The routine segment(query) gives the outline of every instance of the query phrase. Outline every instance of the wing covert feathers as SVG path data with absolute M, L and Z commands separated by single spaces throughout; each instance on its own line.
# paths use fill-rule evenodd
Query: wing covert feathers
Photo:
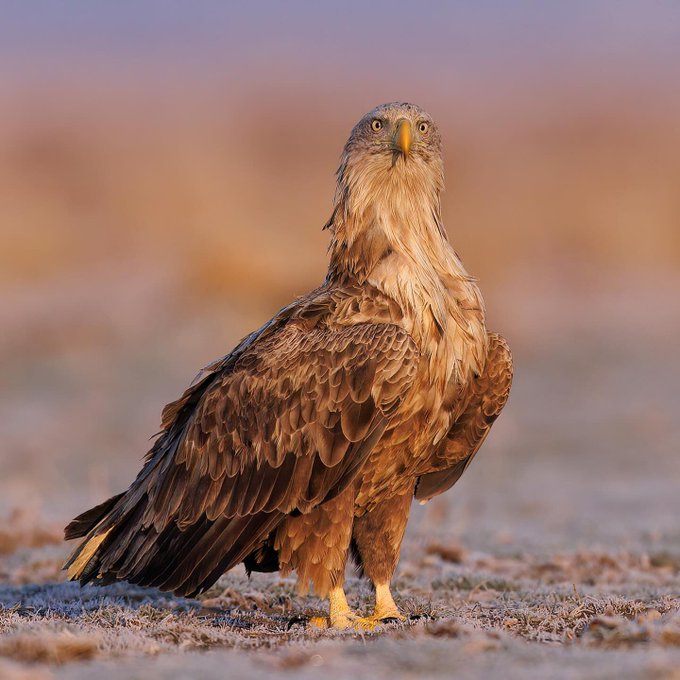
M 145 466 L 127 492 L 74 519 L 66 533 L 70 536 L 88 535 L 67 563 L 69 577 L 83 582 L 125 580 L 190 596 L 210 586 L 223 573 L 260 546 L 272 530 L 291 512 L 305 513 L 342 492 L 352 482 L 413 381 L 419 352 L 412 338 L 396 325 L 359 324 L 332 328 L 321 323 L 311 327 L 298 323 L 269 324 L 261 331 L 248 337 L 233 353 L 207 368 L 181 397 L 163 410 L 161 435 L 147 456 Z

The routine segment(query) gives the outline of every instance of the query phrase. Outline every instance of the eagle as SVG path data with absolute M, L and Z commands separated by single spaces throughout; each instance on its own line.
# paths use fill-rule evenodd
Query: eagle
M 442 225 L 440 200 L 444 185 L 440 131 L 428 113 L 412 103 L 396 102 L 378 106 L 358 121 L 342 151 L 332 214 L 325 227 L 330 233 L 328 274 L 319 287 L 280 310 L 265 325 L 244 338 L 230 353 L 204 368 L 184 393 L 162 410 L 161 431 L 146 456 L 141 470 L 128 489 L 76 517 L 65 529 L 65 539 L 84 538 L 65 564 L 69 579 L 104 584 L 120 580 L 192 597 L 208 589 L 226 571 L 243 562 L 247 571 L 295 573 L 301 594 L 313 590 L 329 601 L 329 616 L 319 617 L 318 625 L 367 630 L 386 620 L 404 620 L 389 590 L 413 499 L 425 502 L 453 486 L 471 462 L 508 399 L 513 373 L 509 344 L 499 335 L 486 330 L 484 303 L 475 279 L 466 272 Z M 348 557 L 374 585 L 375 607 L 372 616 L 361 617 L 350 609 L 343 587 Z

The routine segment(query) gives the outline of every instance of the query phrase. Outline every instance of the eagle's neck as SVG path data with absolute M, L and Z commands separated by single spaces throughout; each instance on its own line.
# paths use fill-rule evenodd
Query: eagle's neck
M 465 373 L 480 371 L 484 360 L 486 337 L 483 300 L 475 282 L 468 274 L 449 242 L 441 223 L 438 191 L 389 191 L 389 187 L 371 200 L 357 200 L 350 192 L 340 193 L 329 226 L 333 232 L 327 283 L 371 285 L 396 302 L 410 321 L 408 330 L 424 346 L 432 346 L 447 339 L 479 346 L 479 350 L 471 354 Z
M 446 325 L 449 288 L 453 279 L 472 281 L 449 243 L 440 219 L 439 195 L 437 191 L 409 191 L 401 186 L 395 191 L 389 191 L 385 191 L 370 200 L 358 200 L 349 192 L 340 195 L 329 225 L 333 232 L 330 248 L 329 281 L 369 283 L 396 300 L 415 315 L 430 306 L 438 324 Z

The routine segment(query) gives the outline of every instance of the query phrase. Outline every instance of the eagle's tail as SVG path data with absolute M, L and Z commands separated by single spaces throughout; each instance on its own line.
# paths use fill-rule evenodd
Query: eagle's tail
M 86 536 L 111 510 L 122 497 L 125 493 L 120 493 L 110 498 L 102 503 L 79 515 L 68 524 L 64 531 L 64 536 L 65 540 L 69 540 Z
M 98 555 L 102 544 L 111 531 L 116 525 L 111 516 L 119 501 L 125 496 L 125 492 L 116 495 L 79 515 L 68 524 L 64 531 L 65 540 L 85 537 L 85 540 L 80 543 L 70 556 L 63 568 L 67 570 L 69 580 L 78 580 L 83 584 L 87 583 L 97 574 L 99 563 Z
M 174 521 L 157 531 L 153 525 L 145 526 L 142 521 L 147 502 L 146 494 L 139 497 L 129 492 L 113 498 L 74 519 L 65 531 L 67 537 L 79 537 L 85 535 L 85 539 L 74 551 L 64 566 L 70 580 L 78 580 L 83 585 L 91 582 L 104 585 L 120 580 L 173 592 L 178 595 L 193 596 L 211 586 L 224 572 L 245 559 L 261 544 L 285 516 L 279 512 L 230 517 L 222 516 L 210 521 L 204 515 L 193 525 L 180 528 Z
M 96 573 L 98 561 L 96 557 L 99 548 L 110 532 L 112 527 L 100 533 L 92 536 L 82 543 L 70 557 L 64 566 L 67 571 L 68 578 L 71 580 L 78 580 L 83 584 L 89 582 Z

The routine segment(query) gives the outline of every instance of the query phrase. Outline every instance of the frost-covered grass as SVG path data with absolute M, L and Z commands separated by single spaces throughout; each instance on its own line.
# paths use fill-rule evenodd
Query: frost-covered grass
M 446 672 L 445 650 L 480 664 L 485 656 L 508 655 L 522 669 L 524 655 L 542 655 L 552 649 L 557 654 L 635 652 L 637 660 L 649 655 L 680 662 L 680 557 L 639 552 L 578 552 L 539 556 L 528 553 L 505 555 L 467 551 L 456 544 L 431 543 L 421 553 L 409 548 L 396 581 L 397 600 L 410 619 L 406 624 L 389 624 L 368 633 L 321 631 L 307 627 L 298 619 L 324 612 L 324 604 L 315 598 L 299 598 L 293 580 L 258 574 L 249 579 L 237 568 L 199 599 L 189 600 L 123 583 L 101 588 L 53 581 L 65 552 L 64 546 L 24 547 L 0 559 L 6 583 L 0 587 L 0 677 L 18 677 L 27 669 L 66 677 L 103 664 L 101 672 L 115 674 L 126 668 L 148 667 L 150 673 L 170 674 L 170 668 L 151 662 L 169 655 L 188 673 L 197 657 L 203 665 L 210 659 L 227 669 L 251 661 L 283 673 L 292 668 L 311 668 L 324 663 L 329 649 L 337 656 L 338 645 L 358 654 L 357 645 L 368 645 L 388 667 L 405 647 L 420 652 L 431 647 L 438 660 L 430 670 L 434 674 Z M 358 610 L 369 613 L 372 593 L 363 580 L 348 578 L 348 596 Z M 29 583 L 27 565 L 42 565 Z M 394 648 L 374 644 L 382 639 L 398 643 Z M 211 650 L 212 655 L 203 659 L 190 653 Z
M 646 324 L 637 336 L 630 326 L 630 308 L 645 309 L 646 295 L 638 298 L 631 289 L 619 320 L 608 317 L 620 297 L 607 298 L 585 318 L 582 301 L 533 307 L 516 295 L 505 305 L 516 317 L 515 333 L 507 320 L 493 326 L 508 329 L 518 369 L 510 402 L 472 466 L 454 489 L 423 507 L 414 504 L 394 585 L 396 602 L 413 619 L 368 633 L 318 631 L 290 621 L 326 611 L 321 600 L 297 597 L 293 580 L 233 570 L 199 600 L 187 600 L 121 583 L 102 589 L 63 582 L 62 562 L 70 550 L 61 540 L 62 527 L 71 517 L 125 487 L 134 476 L 163 403 L 192 377 L 186 371 L 228 349 L 221 313 L 169 316 L 164 324 L 140 323 L 145 329 L 94 352 L 69 335 L 62 348 L 36 355 L 21 345 L 6 357 L 0 402 L 0 680 L 169 678 L 280 677 L 376 678 L 452 676 L 459 678 L 676 678 L 680 662 L 680 531 L 678 523 L 678 480 L 680 476 L 680 363 L 677 359 L 680 303 L 670 300 L 664 324 Z M 348 593 L 351 604 L 363 614 L 371 611 L 371 592 L 365 582 L 349 576 Z M 62 315 L 43 308 L 38 318 L 65 333 Z M 148 299 L 148 309 L 173 309 Z M 555 325 L 547 324 L 549 309 L 557 310 Z M 46 330 L 30 337 L 53 337 Z M 82 324 L 92 321 L 85 309 Z

